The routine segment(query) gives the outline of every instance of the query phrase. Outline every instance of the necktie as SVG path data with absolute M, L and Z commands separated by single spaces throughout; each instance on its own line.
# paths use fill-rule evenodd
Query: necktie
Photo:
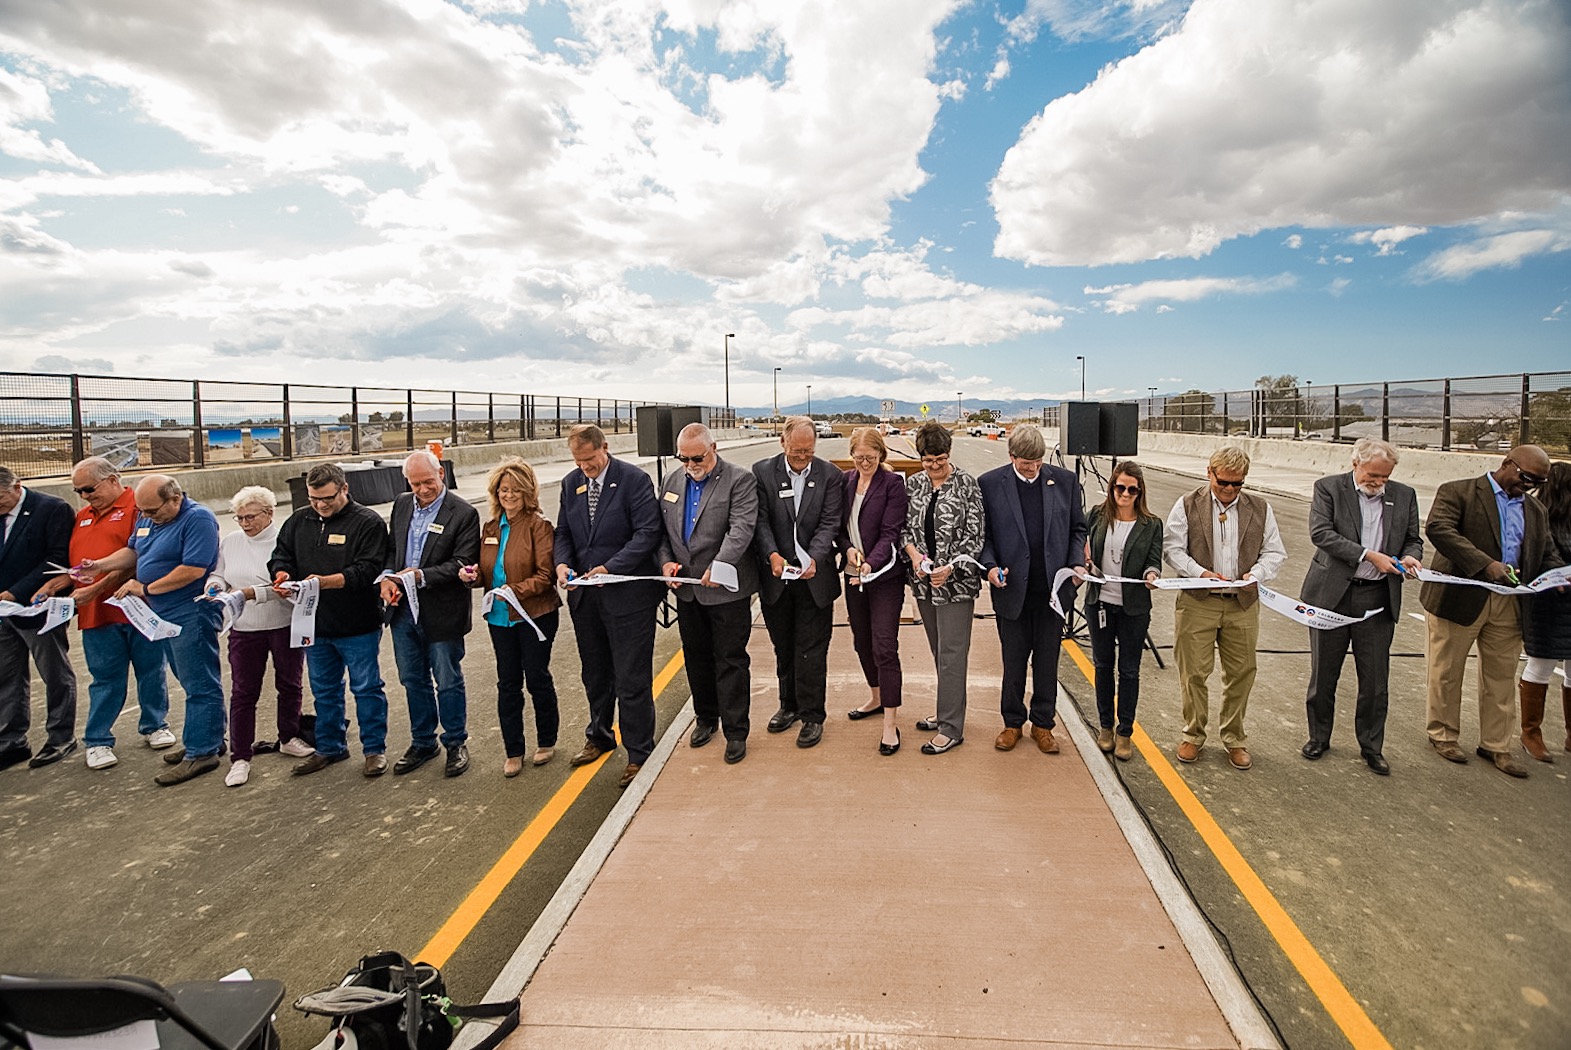
M 589 484 L 587 504 L 589 515 L 592 523 L 595 518 L 597 511 L 600 492 L 600 484 L 598 479 L 592 479 Z

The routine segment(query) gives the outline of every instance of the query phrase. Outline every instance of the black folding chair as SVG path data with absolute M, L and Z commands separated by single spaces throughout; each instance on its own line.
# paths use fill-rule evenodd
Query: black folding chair
M 141 1021 L 154 1021 L 161 1050 L 277 1050 L 278 1042 L 271 1020 L 285 993 L 283 983 L 274 980 L 184 982 L 165 988 L 154 981 L 132 976 L 77 979 L 43 975 L 0 975 L 0 1036 L 14 1046 L 32 1050 L 31 1035 L 82 1039 Z

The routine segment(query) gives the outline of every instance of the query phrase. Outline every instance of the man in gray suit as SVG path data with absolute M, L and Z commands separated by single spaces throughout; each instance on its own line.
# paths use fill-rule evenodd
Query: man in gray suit
M 754 543 L 760 559 L 763 615 L 775 651 L 780 707 L 766 725 L 770 733 L 784 732 L 799 719 L 802 723 L 796 746 L 808 749 L 820 742 L 824 724 L 827 659 L 833 625 L 832 610 L 841 589 L 835 562 L 835 543 L 841 526 L 845 484 L 841 473 L 830 462 L 816 457 L 815 423 L 804 415 L 787 418 L 781 435 L 782 453 L 753 465 L 760 505 Z M 787 580 L 788 566 L 801 575 Z
M 1316 760 L 1329 748 L 1338 680 L 1349 646 L 1353 652 L 1358 683 L 1354 731 L 1364 760 L 1376 774 L 1389 775 L 1389 765 L 1382 753 L 1387 704 L 1390 650 L 1401 605 L 1405 575 L 1419 568 L 1423 552 L 1416 495 L 1411 487 L 1389 480 L 1399 458 L 1396 449 L 1385 441 L 1365 437 L 1354 445 L 1351 472 L 1326 477 L 1316 481 L 1309 519 L 1311 538 L 1316 550 L 1302 586 L 1302 602 L 1355 618 L 1377 608 L 1380 612 L 1353 625 L 1327 630 L 1310 629 L 1311 673 L 1306 702 L 1309 738 L 1301 750 L 1305 759 Z
M 696 717 L 689 744 L 696 748 L 708 743 L 716 729 L 722 728 L 726 739 L 725 762 L 734 764 L 745 758 L 751 690 L 747 646 L 751 630 L 751 597 L 758 589 L 757 567 L 751 549 L 758 512 L 758 487 L 750 471 L 721 461 L 708 427 L 695 423 L 683 428 L 676 442 L 678 460 L 685 469 L 664 479 L 660 504 L 664 529 L 659 553 L 663 576 L 699 578 L 702 585 L 671 584 L 678 597 L 678 622 Z M 737 577 L 734 591 L 716 581 L 731 571 Z

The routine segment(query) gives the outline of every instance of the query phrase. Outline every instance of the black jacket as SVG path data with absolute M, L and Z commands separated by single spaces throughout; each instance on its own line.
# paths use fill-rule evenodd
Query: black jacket
M 420 565 L 425 585 L 417 590 L 421 609 L 420 624 L 428 641 L 449 641 L 461 638 L 472 630 L 472 592 L 468 585 L 458 581 L 460 567 L 478 564 L 480 551 L 480 523 L 477 511 L 457 493 L 449 489 L 444 493 L 442 506 L 437 512 L 422 551 Z M 386 570 L 396 573 L 409 566 L 406 553 L 409 526 L 414 506 L 414 494 L 410 492 L 397 497 L 391 515 L 391 532 Z M 408 616 L 409 603 L 406 598 L 390 611 L 389 621 L 398 616 Z
M 325 520 L 309 507 L 296 511 L 282 525 L 269 567 L 270 573 L 285 572 L 290 579 L 301 580 L 313 575 L 345 574 L 345 588 L 322 591 L 316 619 L 316 636 L 327 638 L 351 637 L 379 630 L 383 623 L 382 604 L 376 580 L 388 561 L 390 545 L 388 529 L 376 512 L 351 500 L 340 512 Z

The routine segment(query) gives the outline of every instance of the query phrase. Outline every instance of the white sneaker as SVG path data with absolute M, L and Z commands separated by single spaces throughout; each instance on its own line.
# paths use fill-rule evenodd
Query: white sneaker
M 300 758 L 308 757 L 314 753 L 314 748 L 298 736 L 279 746 L 279 752 L 287 756 Z
M 144 737 L 149 747 L 155 750 L 162 750 L 174 746 L 178 740 L 171 730 L 166 727 L 158 729 Z
M 112 748 L 103 746 L 93 746 L 86 749 L 86 762 L 87 768 L 95 770 L 106 769 L 117 764 L 118 760 Z
M 247 783 L 250 769 L 250 762 L 246 760 L 235 760 L 225 778 L 225 784 L 230 787 L 242 786 Z

